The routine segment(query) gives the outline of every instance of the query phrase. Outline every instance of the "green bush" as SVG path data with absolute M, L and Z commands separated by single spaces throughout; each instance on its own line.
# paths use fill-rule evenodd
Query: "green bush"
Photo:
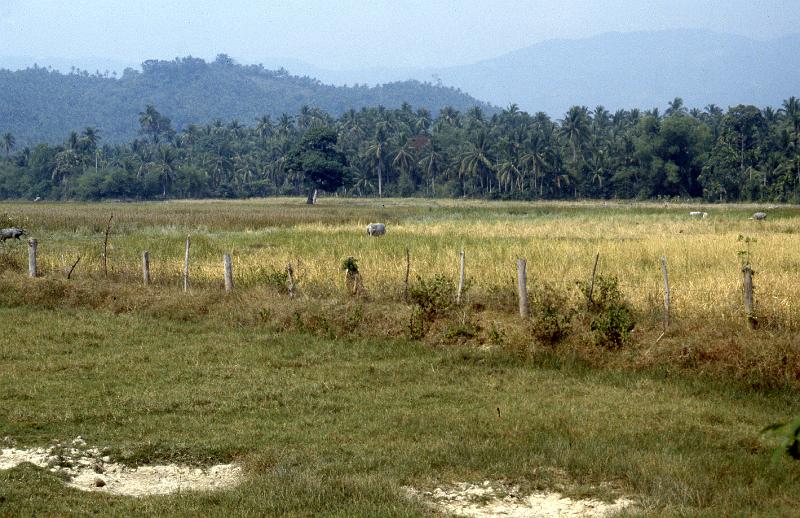
M 530 314 L 530 327 L 533 335 L 539 342 L 549 345 L 555 345 L 568 335 L 570 331 L 575 310 L 572 306 L 566 294 L 559 292 L 550 284 L 544 283 L 538 291 L 531 297 Z
M 589 301 L 589 312 L 591 316 L 590 327 L 596 344 L 611 349 L 617 349 L 626 344 L 635 325 L 635 319 L 630 306 L 619 288 L 618 279 L 614 276 L 607 277 L 597 276 L 591 299 L 589 295 L 590 285 L 579 282 L 579 286 Z
M 409 288 L 409 299 L 411 303 L 418 307 L 421 314 L 428 321 L 435 320 L 436 317 L 444 313 L 455 305 L 456 288 L 453 282 L 442 274 L 438 274 L 428 281 L 420 277 L 417 278 L 417 283 Z
M 420 338 L 425 335 L 426 327 L 448 311 L 455 305 L 456 301 L 455 285 L 451 280 L 440 274 L 438 274 L 428 281 L 418 276 L 417 283 L 409 287 L 409 300 L 414 307 L 411 315 L 410 334 L 412 338 Z

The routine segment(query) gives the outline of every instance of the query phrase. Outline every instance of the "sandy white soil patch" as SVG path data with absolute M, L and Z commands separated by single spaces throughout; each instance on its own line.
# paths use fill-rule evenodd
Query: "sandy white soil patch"
M 404 488 L 410 496 L 420 499 L 439 511 L 460 516 L 480 518 L 498 517 L 521 518 L 547 518 L 551 517 L 572 518 L 604 517 L 619 511 L 633 504 L 631 500 L 621 498 L 612 503 L 591 499 L 572 499 L 555 492 L 538 492 L 528 495 L 522 495 L 516 486 L 507 486 L 500 482 L 485 481 L 481 484 L 458 483 L 446 488 L 437 488 L 432 491 L 422 491 L 408 487 Z
M 240 482 L 242 475 L 241 467 L 235 464 L 220 464 L 205 469 L 176 465 L 164 465 L 142 466 L 134 468 L 113 462 L 97 448 L 81 448 L 85 443 L 79 438 L 73 441 L 73 447 L 65 447 L 58 445 L 45 448 L 20 449 L 14 448 L 3 448 L 0 452 L 0 469 L 10 469 L 22 463 L 27 462 L 65 476 L 67 480 L 66 485 L 85 491 L 99 491 L 118 495 L 133 496 L 161 495 L 184 491 L 209 491 L 234 487 Z

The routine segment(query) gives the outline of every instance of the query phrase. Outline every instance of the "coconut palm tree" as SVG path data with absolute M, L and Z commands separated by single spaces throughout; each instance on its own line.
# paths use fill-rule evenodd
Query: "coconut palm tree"
M 273 133 L 273 126 L 270 115 L 267 114 L 257 119 L 256 129 L 255 127 L 256 135 L 263 141 L 265 141 L 271 137 Z
M 481 187 L 489 191 L 491 184 L 491 180 L 489 176 L 493 171 L 493 166 L 492 161 L 489 156 L 489 148 L 487 136 L 484 131 L 479 131 L 474 140 L 470 142 L 468 148 L 459 157 L 459 175 L 462 181 L 462 191 L 464 190 L 465 184 L 464 180 L 468 177 L 477 178 Z
M 8 161 L 11 152 L 14 148 L 16 143 L 15 138 L 10 132 L 3 133 L 1 144 L 5 152 L 6 158 Z
M 520 157 L 521 171 L 525 172 L 530 171 L 532 174 L 532 181 L 531 188 L 535 193 L 538 182 L 539 187 L 539 194 L 541 197 L 543 190 L 543 184 L 541 180 L 546 163 L 546 148 L 543 137 L 538 133 L 534 133 L 525 143 L 526 152 Z
M 377 171 L 378 181 L 378 192 L 379 198 L 382 198 L 383 190 L 383 172 L 384 162 L 388 153 L 387 154 L 388 143 L 384 124 L 379 124 L 376 130 L 375 136 L 371 144 L 366 150 L 367 155 L 375 165 Z
M 81 135 L 81 140 L 86 143 L 87 147 L 91 150 L 96 148 L 98 143 L 100 139 L 100 130 L 94 127 L 85 127 Z
M 574 106 L 569 109 L 561 124 L 561 133 L 567 140 L 571 149 L 573 166 L 577 171 L 578 158 L 578 154 L 582 149 L 590 134 L 590 122 L 588 112 L 588 108 L 584 106 Z
M 158 172 L 162 187 L 162 197 L 166 199 L 166 193 L 171 184 L 174 179 L 178 158 L 177 154 L 172 146 L 166 145 L 160 145 L 156 154 L 156 161 L 153 165 L 154 170 Z
M 409 174 L 416 161 L 413 155 L 413 150 L 407 145 L 398 149 L 392 162 L 392 165 L 404 174 Z
M 443 158 L 440 152 L 438 152 L 436 147 L 431 140 L 426 147 L 423 156 L 419 162 L 420 167 L 422 168 L 425 175 L 430 181 L 430 187 L 431 193 L 435 195 L 435 180 L 437 172 L 441 170 L 443 163 Z
M 684 104 L 684 100 L 680 97 L 676 97 L 668 103 L 668 107 L 664 115 L 668 117 L 674 115 L 678 116 L 687 115 L 688 111 Z

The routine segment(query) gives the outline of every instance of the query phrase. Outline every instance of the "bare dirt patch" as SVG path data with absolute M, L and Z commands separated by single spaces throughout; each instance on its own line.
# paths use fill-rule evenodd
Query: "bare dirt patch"
M 130 467 L 114 462 L 98 448 L 86 448 L 83 439 L 77 438 L 70 447 L 56 445 L 45 448 L 22 449 L 14 448 L 3 448 L 0 452 L 0 469 L 9 469 L 26 462 L 49 470 L 65 477 L 67 485 L 84 491 L 98 491 L 117 495 L 138 496 L 163 495 L 183 491 L 210 491 L 230 488 L 236 486 L 242 479 L 242 468 L 235 464 L 222 464 L 204 468 L 175 465 L 159 465 Z
M 572 499 L 555 492 L 537 492 L 527 495 L 522 495 L 517 487 L 497 482 L 485 481 L 481 484 L 457 483 L 445 488 L 438 487 L 431 491 L 423 491 L 408 487 L 405 488 L 409 496 L 420 499 L 438 511 L 466 517 L 487 518 L 500 516 L 514 518 L 546 518 L 550 517 L 573 518 L 606 517 L 633 504 L 630 499 L 620 498 L 612 503 L 591 499 Z

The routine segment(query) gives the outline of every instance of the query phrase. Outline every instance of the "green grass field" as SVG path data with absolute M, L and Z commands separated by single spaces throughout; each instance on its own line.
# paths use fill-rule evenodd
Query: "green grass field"
M 163 515 L 426 516 L 431 510 L 405 496 L 402 485 L 428 489 L 444 484 L 501 480 L 523 487 L 610 499 L 624 495 L 638 504 L 631 514 L 649 516 L 793 516 L 799 507 L 800 462 L 771 456 L 777 442 L 759 434 L 764 425 L 800 414 L 796 393 L 800 360 L 797 323 L 800 210 L 778 207 L 762 225 L 746 219 L 753 207 L 713 207 L 708 221 L 688 220 L 688 207 L 572 204 L 504 204 L 403 200 L 383 203 L 328 200 L 309 209 L 297 200 L 125 204 L 1 204 L 0 212 L 39 238 L 43 279 L 26 279 L 24 243 L 3 244 L 0 295 L 0 434 L 21 447 L 41 446 L 82 436 L 92 445 L 110 448 L 113 459 L 133 465 L 173 462 L 203 466 L 232 460 L 245 466 L 245 482 L 232 491 L 132 499 L 66 489 L 57 476 L 27 464 L 0 473 L 0 515 Z M 587 277 L 596 252 L 602 253 L 601 272 L 619 276 L 621 289 L 636 310 L 637 325 L 629 342 L 617 351 L 595 346 L 578 314 L 569 338 L 553 347 L 531 338 L 532 323 L 515 316 L 513 260 L 523 255 L 560 288 L 571 303 L 583 304 L 574 283 Z M 401 300 L 405 248 L 412 250 L 412 273 L 426 278 L 440 272 L 454 278 L 458 249 L 465 248 L 471 285 L 466 306 L 440 316 L 422 340 L 408 339 L 409 306 Z M 738 250 L 748 246 L 755 267 L 760 328 L 752 332 L 744 326 L 740 306 Z M 676 295 L 673 329 L 660 340 L 659 257 L 668 255 Z M 368 294 L 357 299 L 345 293 L 340 263 L 348 255 L 358 256 Z M 298 297 L 290 299 L 268 280 L 289 261 L 299 264 Z M 182 241 L 193 235 L 193 288 L 187 296 L 179 289 Z M 237 289 L 227 297 L 221 290 L 221 255 L 234 254 Z M 100 270 L 103 234 L 111 210 L 114 215 L 109 279 Z M 139 254 L 146 249 L 153 256 L 155 285 L 145 289 L 139 283 Z M 367 239 L 361 228 L 371 221 L 385 221 L 390 231 L 384 239 Z M 83 258 L 69 282 L 62 270 L 79 254 Z M 453 333 L 468 322 L 472 335 Z
M 110 447 L 115 457 L 128 463 L 240 461 L 246 467 L 247 482 L 231 492 L 140 499 L 101 496 L 65 489 L 55 476 L 24 466 L 0 473 L 0 514 L 156 514 L 317 515 L 420 515 L 426 510 L 402 497 L 401 485 L 424 487 L 453 481 L 510 480 L 529 488 L 560 489 L 575 495 L 629 495 L 637 500 L 644 515 L 789 515 L 797 509 L 800 466 L 788 460 L 771 461 L 771 444 L 758 436 L 762 425 L 800 411 L 793 391 L 756 392 L 701 380 L 658 373 L 593 369 L 546 354 L 527 356 L 468 348 L 435 349 L 402 341 L 337 341 L 302 335 L 275 335 L 261 328 L 198 322 L 187 323 L 83 310 L 34 310 L 17 308 L 0 310 L 3 326 L 0 428 L 22 445 L 39 445 L 83 435 L 90 443 Z

